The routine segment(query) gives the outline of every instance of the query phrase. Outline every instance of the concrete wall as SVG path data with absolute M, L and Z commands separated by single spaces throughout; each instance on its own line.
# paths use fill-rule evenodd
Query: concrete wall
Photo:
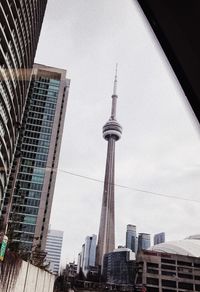
M 14 273 L 11 273 L 11 274 L 7 276 L 11 278 L 3 285 L 3 288 L 1 284 L 0 291 L 5 292 L 53 292 L 53 288 L 55 279 L 55 276 L 47 272 L 36 267 L 31 264 L 24 261 L 23 260 L 20 268 L 19 271 L 15 278 Z

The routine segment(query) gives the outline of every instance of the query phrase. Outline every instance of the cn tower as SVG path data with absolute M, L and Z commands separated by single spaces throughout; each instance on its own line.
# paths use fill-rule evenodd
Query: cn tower
M 103 127 L 103 135 L 104 139 L 108 141 L 107 152 L 106 166 L 104 183 L 104 187 L 102 203 L 100 223 L 99 230 L 97 247 L 96 256 L 96 265 L 103 266 L 103 260 L 104 254 L 108 253 L 114 250 L 115 246 L 115 222 L 114 189 L 115 167 L 115 142 L 121 138 L 122 130 L 121 126 L 116 119 L 117 94 L 117 65 L 116 68 L 112 98 L 112 102 L 111 115 L 107 123 Z

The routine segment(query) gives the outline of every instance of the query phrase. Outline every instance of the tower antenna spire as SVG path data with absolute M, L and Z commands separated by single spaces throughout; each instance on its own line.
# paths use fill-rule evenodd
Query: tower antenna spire
M 118 63 L 116 63 L 115 73 L 114 84 L 113 91 L 113 95 L 117 95 L 117 81 L 118 67 Z
M 118 67 L 118 63 L 116 63 L 115 76 L 114 80 L 114 84 L 112 98 L 112 102 L 111 115 L 111 119 L 115 119 L 116 117 L 116 110 L 117 96 L 118 98 L 117 93 L 117 79 Z

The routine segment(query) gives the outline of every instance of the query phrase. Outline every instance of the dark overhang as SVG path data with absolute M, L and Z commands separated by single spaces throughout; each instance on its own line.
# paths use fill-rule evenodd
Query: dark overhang
M 200 0 L 137 0 L 145 14 L 161 45 L 178 79 L 190 104 L 194 111 L 199 122 L 200 122 Z

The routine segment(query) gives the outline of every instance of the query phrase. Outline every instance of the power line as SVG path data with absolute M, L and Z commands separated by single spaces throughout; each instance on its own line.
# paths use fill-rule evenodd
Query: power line
M 151 191 L 129 186 L 118 184 L 114 184 L 114 186 L 121 188 L 138 192 L 142 192 L 143 193 L 166 198 L 179 200 L 184 201 L 192 202 L 196 203 L 200 203 L 200 200 L 197 200 L 184 197 L 180 197 L 176 195 L 164 194 L 165 193 L 155 192 Z M 83 175 L 65 170 L 61 169 L 57 169 L 56 171 L 62 172 L 73 176 L 78 177 L 92 181 L 100 183 L 104 183 L 104 181 L 100 179 L 93 178 L 89 176 Z

